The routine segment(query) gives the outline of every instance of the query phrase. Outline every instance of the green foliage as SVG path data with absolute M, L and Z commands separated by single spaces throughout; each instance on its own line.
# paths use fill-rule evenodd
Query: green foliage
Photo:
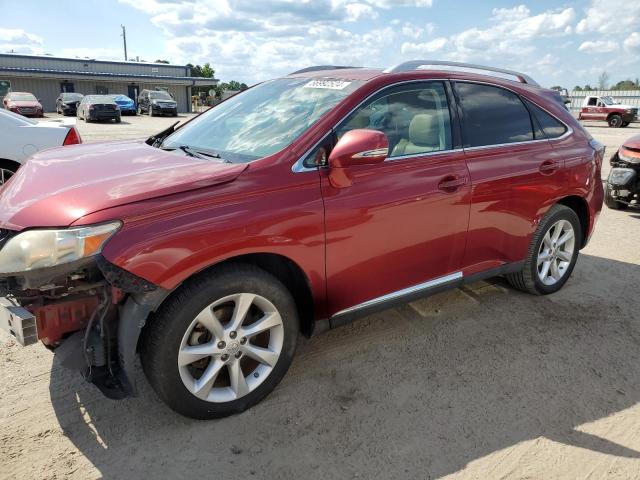
M 165 64 L 169 64 L 171 63 L 167 60 L 159 59 L 154 62 L 155 63 Z

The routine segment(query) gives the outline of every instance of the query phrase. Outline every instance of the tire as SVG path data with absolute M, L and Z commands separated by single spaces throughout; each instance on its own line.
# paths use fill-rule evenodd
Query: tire
M 623 122 L 621 126 L 623 128 L 625 128 L 629 126 L 630 122 Z
M 582 237 L 582 230 L 579 218 L 573 210 L 566 206 L 557 204 L 553 206 L 543 218 L 533 236 L 523 268 L 520 272 L 513 273 L 506 276 L 510 284 L 515 288 L 531 294 L 542 295 L 554 293 L 561 289 L 570 276 L 577 260 Z M 562 244 L 553 242 L 553 235 L 558 227 L 562 227 L 558 240 L 562 240 L 566 232 L 572 230 L 573 236 Z M 551 259 L 547 262 L 538 259 L 543 255 Z M 542 279 L 546 267 L 547 276 Z M 568 247 L 572 247 L 570 256 L 568 252 Z M 557 279 L 553 275 L 554 271 L 558 273 Z M 546 240 L 553 245 L 552 249 Z M 556 265 L 555 270 L 552 264 Z
M 119 116 L 115 118 L 115 123 L 119 124 L 120 122 L 121 124 L 121 117 Z
M 142 113 L 143 113 L 141 108 L 139 105 L 137 108 L 137 113 L 138 115 L 142 115 Z
M 153 114 L 153 110 L 150 104 L 148 108 L 148 113 L 149 117 L 153 117 L 154 116 Z
M 185 416 L 197 419 L 219 418 L 241 412 L 256 404 L 274 389 L 288 370 L 295 352 L 299 327 L 299 321 L 293 297 L 279 280 L 265 271 L 249 264 L 238 263 L 223 266 L 208 274 L 203 274 L 188 281 L 163 304 L 143 332 L 141 342 L 141 358 L 144 371 L 151 385 L 162 400 L 175 411 Z M 235 336 L 228 320 L 241 303 L 249 301 L 251 305 Z M 254 326 L 260 318 L 281 322 L 260 334 L 250 335 L 249 327 Z M 257 340 L 269 349 L 270 364 L 257 362 L 249 351 L 255 352 Z M 185 349 L 204 344 L 210 347 L 209 355 L 195 357 L 195 362 L 188 362 L 194 357 L 184 353 Z M 234 388 L 231 378 L 234 371 L 243 374 L 234 377 L 240 379 Z M 198 319 L 205 319 L 216 327 L 205 327 Z M 205 374 L 211 380 L 198 384 Z M 261 350 L 260 355 L 266 355 L 267 350 Z M 178 357 L 184 362 L 180 367 Z
M 622 118 L 620 115 L 616 114 L 609 116 L 608 123 L 609 127 L 614 128 L 619 128 L 621 127 L 623 123 Z
M 607 207 L 614 210 L 626 210 L 628 206 L 627 204 L 619 201 L 614 198 L 611 193 L 612 189 L 609 183 L 606 184 L 604 202 Z

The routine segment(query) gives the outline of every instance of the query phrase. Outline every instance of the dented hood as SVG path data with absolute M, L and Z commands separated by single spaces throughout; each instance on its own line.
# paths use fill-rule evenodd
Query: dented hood
M 0 228 L 19 230 L 30 227 L 60 227 L 69 225 L 81 217 L 101 210 L 139 201 L 214 185 L 235 180 L 248 165 L 223 163 L 215 159 L 203 160 L 178 153 L 165 151 L 149 146 L 142 141 L 126 141 L 88 144 L 51 149 L 38 153 L 28 160 L 0 191 Z

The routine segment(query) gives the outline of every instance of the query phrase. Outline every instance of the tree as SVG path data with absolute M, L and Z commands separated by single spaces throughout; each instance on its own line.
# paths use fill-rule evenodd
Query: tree
M 214 78 L 215 71 L 211 66 L 209 63 L 205 63 L 201 69 L 201 76 L 207 78 Z
M 170 62 L 166 60 L 160 59 L 159 59 L 154 62 L 155 63 L 166 64 L 170 64 Z
M 584 88 L 582 89 L 586 91 L 590 91 L 595 90 L 588 84 L 586 84 Z
M 562 86 L 556 85 L 557 86 L 552 86 L 551 88 L 552 90 L 561 91 L 564 89 Z
M 573 90 L 576 91 L 582 91 L 582 87 L 578 85 L 576 85 Z
M 638 88 L 635 82 L 629 79 L 627 79 L 619 82 L 610 88 L 613 90 L 634 90 Z
M 245 90 L 249 87 L 244 83 L 241 83 L 237 81 L 233 80 L 231 81 L 220 85 L 223 90 L 240 91 Z
M 598 89 L 601 90 L 606 90 L 607 88 L 608 83 L 609 79 L 609 74 L 605 71 L 604 70 L 598 78 Z

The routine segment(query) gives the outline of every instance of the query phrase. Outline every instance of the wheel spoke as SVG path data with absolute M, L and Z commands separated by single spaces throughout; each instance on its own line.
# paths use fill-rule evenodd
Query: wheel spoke
M 538 257 L 538 266 L 542 263 L 547 261 L 550 257 L 551 256 L 549 252 L 545 251 L 545 252 L 540 253 Z
M 550 267 L 551 267 L 552 260 L 548 260 L 543 263 L 542 269 L 540 272 L 540 278 L 544 281 L 548 275 Z
M 228 365 L 229 375 L 230 379 L 231 387 L 235 394 L 237 399 L 249 393 L 249 386 L 248 386 L 239 361 L 234 361 Z
M 553 246 L 551 238 L 551 234 L 550 231 L 548 231 L 543 238 L 543 242 L 545 246 L 547 249 L 551 249 Z
M 198 398 L 205 399 L 207 398 L 220 371 L 224 363 L 218 360 L 211 362 L 200 378 L 194 381 L 193 392 Z
M 557 244 L 559 238 L 562 233 L 564 226 L 564 221 L 560 221 L 555 225 L 552 237 L 551 236 L 552 243 L 556 243 Z
M 566 251 L 560 250 L 557 251 L 557 256 L 560 260 L 564 261 L 569 262 L 572 260 L 572 253 Z
M 219 320 L 214 313 L 211 307 L 208 307 L 200 313 L 196 319 L 197 321 L 213 334 L 215 338 L 219 339 L 223 338 L 224 334 L 224 329 L 222 325 Z
M 550 273 L 553 279 L 557 281 L 562 276 L 560 271 L 558 267 L 558 264 L 556 260 L 553 260 L 549 263 L 551 263 Z
M 202 359 L 213 356 L 219 353 L 214 343 L 210 342 L 211 343 L 183 347 L 179 352 L 178 361 L 179 366 L 185 366 Z
M 241 349 L 246 355 L 263 364 L 273 367 L 279 358 L 279 354 L 269 349 L 260 347 L 247 343 L 246 345 L 241 347 Z
M 274 327 L 282 324 L 282 320 L 278 312 L 270 312 L 265 314 L 262 318 L 242 330 L 242 336 L 250 338 L 258 334 L 268 330 Z
M 574 234 L 572 229 L 568 229 L 557 241 L 557 245 L 560 246 L 564 245 L 566 242 L 573 238 Z
M 235 306 L 232 318 L 229 325 L 228 329 L 233 330 L 237 330 L 244 321 L 249 310 L 254 300 L 255 296 L 254 294 L 246 293 L 242 293 L 237 296 L 235 300 Z

